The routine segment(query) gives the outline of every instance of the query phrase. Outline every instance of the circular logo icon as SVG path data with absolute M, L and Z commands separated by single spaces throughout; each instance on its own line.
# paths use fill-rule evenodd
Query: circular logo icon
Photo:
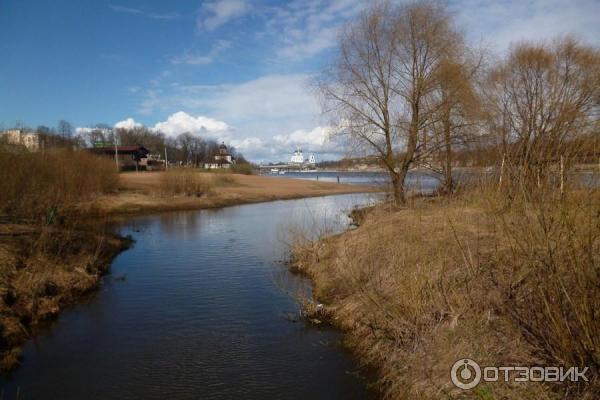
M 455 362 L 451 370 L 451 379 L 454 385 L 465 390 L 470 390 L 477 386 L 481 380 L 482 374 L 480 366 L 474 360 L 468 359 L 461 359 Z

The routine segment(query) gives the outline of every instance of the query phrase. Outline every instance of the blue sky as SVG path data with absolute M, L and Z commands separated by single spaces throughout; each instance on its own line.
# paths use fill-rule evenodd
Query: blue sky
M 60 119 L 65 119 L 82 128 L 99 122 L 121 126 L 143 125 L 159 128 L 171 136 L 186 131 L 232 143 L 253 160 L 284 159 L 297 145 L 328 158 L 342 155 L 344 150 L 327 141 L 327 121 L 321 115 L 318 101 L 310 90 L 310 80 L 333 56 L 338 28 L 370 3 L 362 0 L 296 0 L 292 1 L 248 0 L 144 0 L 0 0 L 0 126 L 9 127 L 20 121 L 30 126 L 53 125 Z M 590 44 L 600 45 L 600 0 L 500 0 L 458 0 L 447 3 L 472 43 L 482 43 L 500 53 L 514 40 L 548 38 L 565 33 L 574 33 Z

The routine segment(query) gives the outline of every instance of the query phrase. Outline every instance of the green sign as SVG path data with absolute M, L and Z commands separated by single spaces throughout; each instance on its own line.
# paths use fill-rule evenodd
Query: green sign
M 93 148 L 113 147 L 114 145 L 114 143 L 113 142 L 105 141 L 95 141 L 93 144 Z

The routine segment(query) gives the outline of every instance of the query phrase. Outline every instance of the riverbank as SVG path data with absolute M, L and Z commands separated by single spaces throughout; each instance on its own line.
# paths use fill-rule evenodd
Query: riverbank
M 84 229 L 80 227 L 56 228 L 17 224 L 2 224 L 0 228 L 0 266 L 1 276 L 0 297 L 0 372 L 6 372 L 18 365 L 21 355 L 21 347 L 23 343 L 56 318 L 62 309 L 78 302 L 97 287 L 102 276 L 107 272 L 114 257 L 129 246 L 129 240 L 105 233 L 101 230 Z
M 7 371 L 19 364 L 22 344 L 59 315 L 60 310 L 75 303 L 99 286 L 101 276 L 107 272 L 114 257 L 129 246 L 129 240 L 106 232 L 110 219 L 131 215 L 168 211 L 223 207 L 232 205 L 284 199 L 373 191 L 373 188 L 267 177 L 214 173 L 192 173 L 203 181 L 204 190 L 200 196 L 176 194 L 166 191 L 164 186 L 169 183 L 163 172 L 150 173 L 124 173 L 119 176 L 118 190 L 80 201 L 74 205 L 58 207 L 47 216 L 44 223 L 35 223 L 32 219 L 8 218 L 0 227 L 0 371 Z
M 313 242 L 299 240 L 295 246 L 293 268 L 308 275 L 313 280 L 315 300 L 326 305 L 319 308 L 320 316 L 327 315 L 331 322 L 346 332 L 347 342 L 363 363 L 379 370 L 381 391 L 389 398 L 499 398 L 514 399 L 597 398 L 599 393 L 598 368 L 600 349 L 595 339 L 600 336 L 600 324 L 596 315 L 600 303 L 598 270 L 600 263 L 600 219 L 590 217 L 600 213 L 599 191 L 571 191 L 562 198 L 551 194 L 540 197 L 541 201 L 523 201 L 505 198 L 495 190 L 474 189 L 455 198 L 414 198 L 409 206 L 400 208 L 385 204 L 354 214 L 358 227 L 343 234 Z M 588 367 L 589 384 L 528 382 L 524 384 L 484 382 L 471 391 L 464 391 L 451 384 L 450 371 L 455 361 L 468 357 L 483 365 L 554 365 Z
M 371 186 L 363 185 L 350 185 L 275 177 L 221 173 L 197 173 L 206 178 L 216 177 L 209 190 L 201 196 L 169 195 L 164 193 L 162 189 L 165 172 L 153 172 L 151 173 L 120 173 L 119 189 L 117 193 L 99 196 L 95 200 L 78 205 L 79 211 L 92 215 L 118 215 L 150 213 L 155 212 L 212 208 L 269 201 L 352 193 L 371 192 L 381 190 Z

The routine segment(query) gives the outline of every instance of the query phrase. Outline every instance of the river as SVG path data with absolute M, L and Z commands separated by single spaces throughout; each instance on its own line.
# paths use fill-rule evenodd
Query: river
M 301 179 L 328 182 L 338 182 L 344 184 L 353 184 L 383 186 L 389 185 L 389 173 L 375 171 L 369 172 L 365 171 L 361 172 L 351 171 L 329 171 L 307 172 L 299 172 L 289 171 L 282 175 L 276 174 L 269 174 L 267 175 L 286 178 Z M 406 178 L 406 187 L 415 192 L 426 193 L 431 193 L 439 186 L 439 179 L 434 174 L 423 171 L 418 171 L 414 170 L 409 172 Z
M 341 346 L 341 333 L 327 327 L 315 327 L 289 317 L 298 314 L 298 305 L 290 291 L 311 289 L 306 279 L 291 275 L 281 261 L 287 257 L 290 227 L 301 227 L 311 234 L 340 231 L 348 226 L 346 212 L 354 206 L 373 202 L 373 196 L 355 194 L 237 206 L 222 209 L 167 213 L 133 218 L 115 227 L 121 234 L 132 236 L 136 244 L 116 258 L 99 291 L 82 304 L 66 310 L 55 323 L 24 346 L 24 363 L 14 372 L 0 381 L 4 399 L 14 399 L 18 390 L 22 399 L 292 399 L 357 399 L 372 398 L 361 372 L 346 349 Z

